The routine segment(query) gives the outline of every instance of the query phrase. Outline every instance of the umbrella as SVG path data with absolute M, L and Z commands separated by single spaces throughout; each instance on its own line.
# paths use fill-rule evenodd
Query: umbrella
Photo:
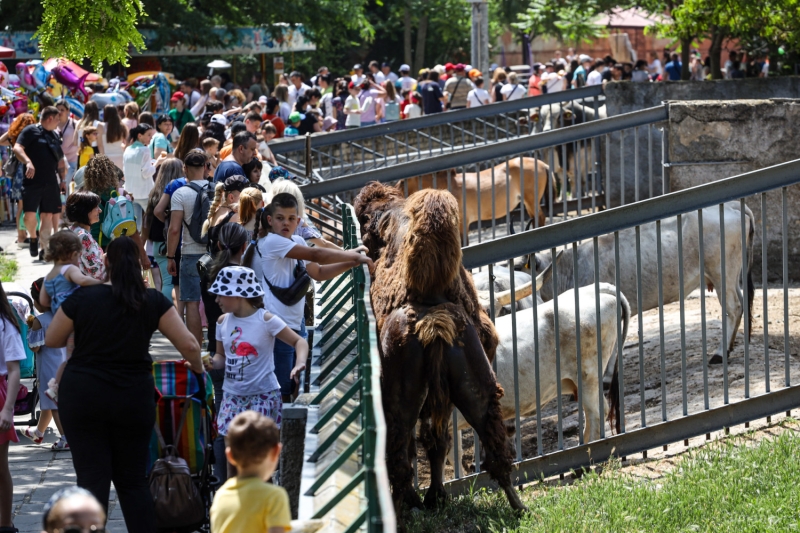
M 15 49 L 8 48 L 6 47 L 0 46 L 0 59 L 11 59 L 15 58 Z
M 215 60 L 208 64 L 207 63 L 207 67 L 212 68 L 221 69 L 226 68 L 230 68 L 231 64 L 223 60 Z

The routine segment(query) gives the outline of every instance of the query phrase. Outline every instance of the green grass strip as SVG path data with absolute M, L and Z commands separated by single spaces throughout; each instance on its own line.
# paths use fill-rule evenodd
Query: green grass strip
M 17 273 L 18 267 L 16 260 L 14 258 L 0 255 L 0 281 L 4 282 L 8 282 L 13 281 Z

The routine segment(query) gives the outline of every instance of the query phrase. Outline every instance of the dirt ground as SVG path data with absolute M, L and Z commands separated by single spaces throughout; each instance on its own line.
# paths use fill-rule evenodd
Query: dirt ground
M 684 416 L 681 335 L 679 302 L 664 306 L 664 366 L 666 396 L 662 397 L 660 329 L 658 308 L 643 313 L 642 328 L 643 358 L 640 362 L 637 317 L 632 318 L 624 348 L 622 380 L 624 391 L 624 408 L 625 430 L 630 431 L 642 427 L 642 412 L 647 425 L 655 425 L 663 420 L 662 408 L 666 404 L 666 420 L 672 420 Z M 784 292 L 782 287 L 769 287 L 768 294 L 768 353 L 765 359 L 764 332 L 764 307 L 761 287 L 757 287 L 753 305 L 753 324 L 749 353 L 749 396 L 764 395 L 769 382 L 769 390 L 777 390 L 786 386 L 786 366 L 788 362 L 790 384 L 796 384 L 800 377 L 800 288 L 788 288 L 788 311 L 789 348 L 787 355 L 784 349 Z M 694 291 L 685 301 L 686 386 L 686 410 L 689 415 L 705 410 L 706 394 L 709 408 L 724 405 L 723 365 L 703 366 L 700 306 L 700 291 Z M 737 334 L 735 347 L 728 359 L 728 395 L 730 404 L 745 399 L 745 370 L 744 330 L 741 326 Z M 721 338 L 720 307 L 715 293 L 706 293 L 706 335 L 707 357 L 711 357 L 719 346 Z M 542 409 L 542 448 L 545 454 L 559 450 L 557 402 L 553 400 Z M 565 395 L 562 399 L 562 428 L 563 448 L 579 445 L 577 403 Z M 526 459 L 538 456 L 536 416 L 521 420 L 521 458 Z M 418 486 L 427 486 L 429 478 L 429 469 L 422 449 L 418 448 Z M 464 433 L 464 465 L 473 463 L 474 444 L 470 430 Z M 454 479 L 454 468 L 449 463 L 446 467 L 446 479 Z M 690 446 L 705 443 L 705 436 L 690 440 Z M 703 387 L 704 366 L 707 370 L 707 387 Z M 644 383 L 640 382 L 640 363 L 644 371 Z M 766 362 L 769 367 L 769 380 L 765 378 Z M 644 408 L 641 396 L 642 385 L 644 389 Z M 669 449 L 684 448 L 682 443 Z M 606 423 L 606 435 L 611 431 Z

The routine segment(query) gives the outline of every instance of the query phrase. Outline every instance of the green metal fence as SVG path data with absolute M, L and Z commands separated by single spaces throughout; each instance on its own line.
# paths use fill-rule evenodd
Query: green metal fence
M 353 518 L 343 531 L 350 533 L 365 527 L 368 532 L 394 532 L 396 524 L 385 464 L 385 429 L 380 386 L 380 363 L 373 324 L 374 319 L 369 302 L 369 274 L 362 265 L 322 284 L 318 305 L 322 308 L 318 329 L 321 371 L 315 383 L 321 387 L 311 405 L 320 406 L 318 421 L 311 431 L 321 435 L 320 444 L 308 460 L 313 463 L 329 460 L 305 495 L 316 496 L 329 491 L 326 487 L 335 486 L 334 494 L 315 513 L 313 518 L 323 518 L 340 506 L 348 496 L 355 493 L 360 503 L 356 512 L 343 511 L 335 517 L 341 524 L 346 516 Z M 351 250 L 359 245 L 359 235 L 352 206 L 344 203 L 341 207 L 344 247 Z M 332 483 L 333 478 L 338 476 L 340 484 Z

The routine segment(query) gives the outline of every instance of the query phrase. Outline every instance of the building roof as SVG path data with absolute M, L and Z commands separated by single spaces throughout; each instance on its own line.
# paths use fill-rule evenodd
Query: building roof
M 664 17 L 659 15 L 653 15 L 641 9 L 636 8 L 628 9 L 613 8 L 609 14 L 605 14 L 597 19 L 596 24 L 614 28 L 643 28 L 657 25 Z

